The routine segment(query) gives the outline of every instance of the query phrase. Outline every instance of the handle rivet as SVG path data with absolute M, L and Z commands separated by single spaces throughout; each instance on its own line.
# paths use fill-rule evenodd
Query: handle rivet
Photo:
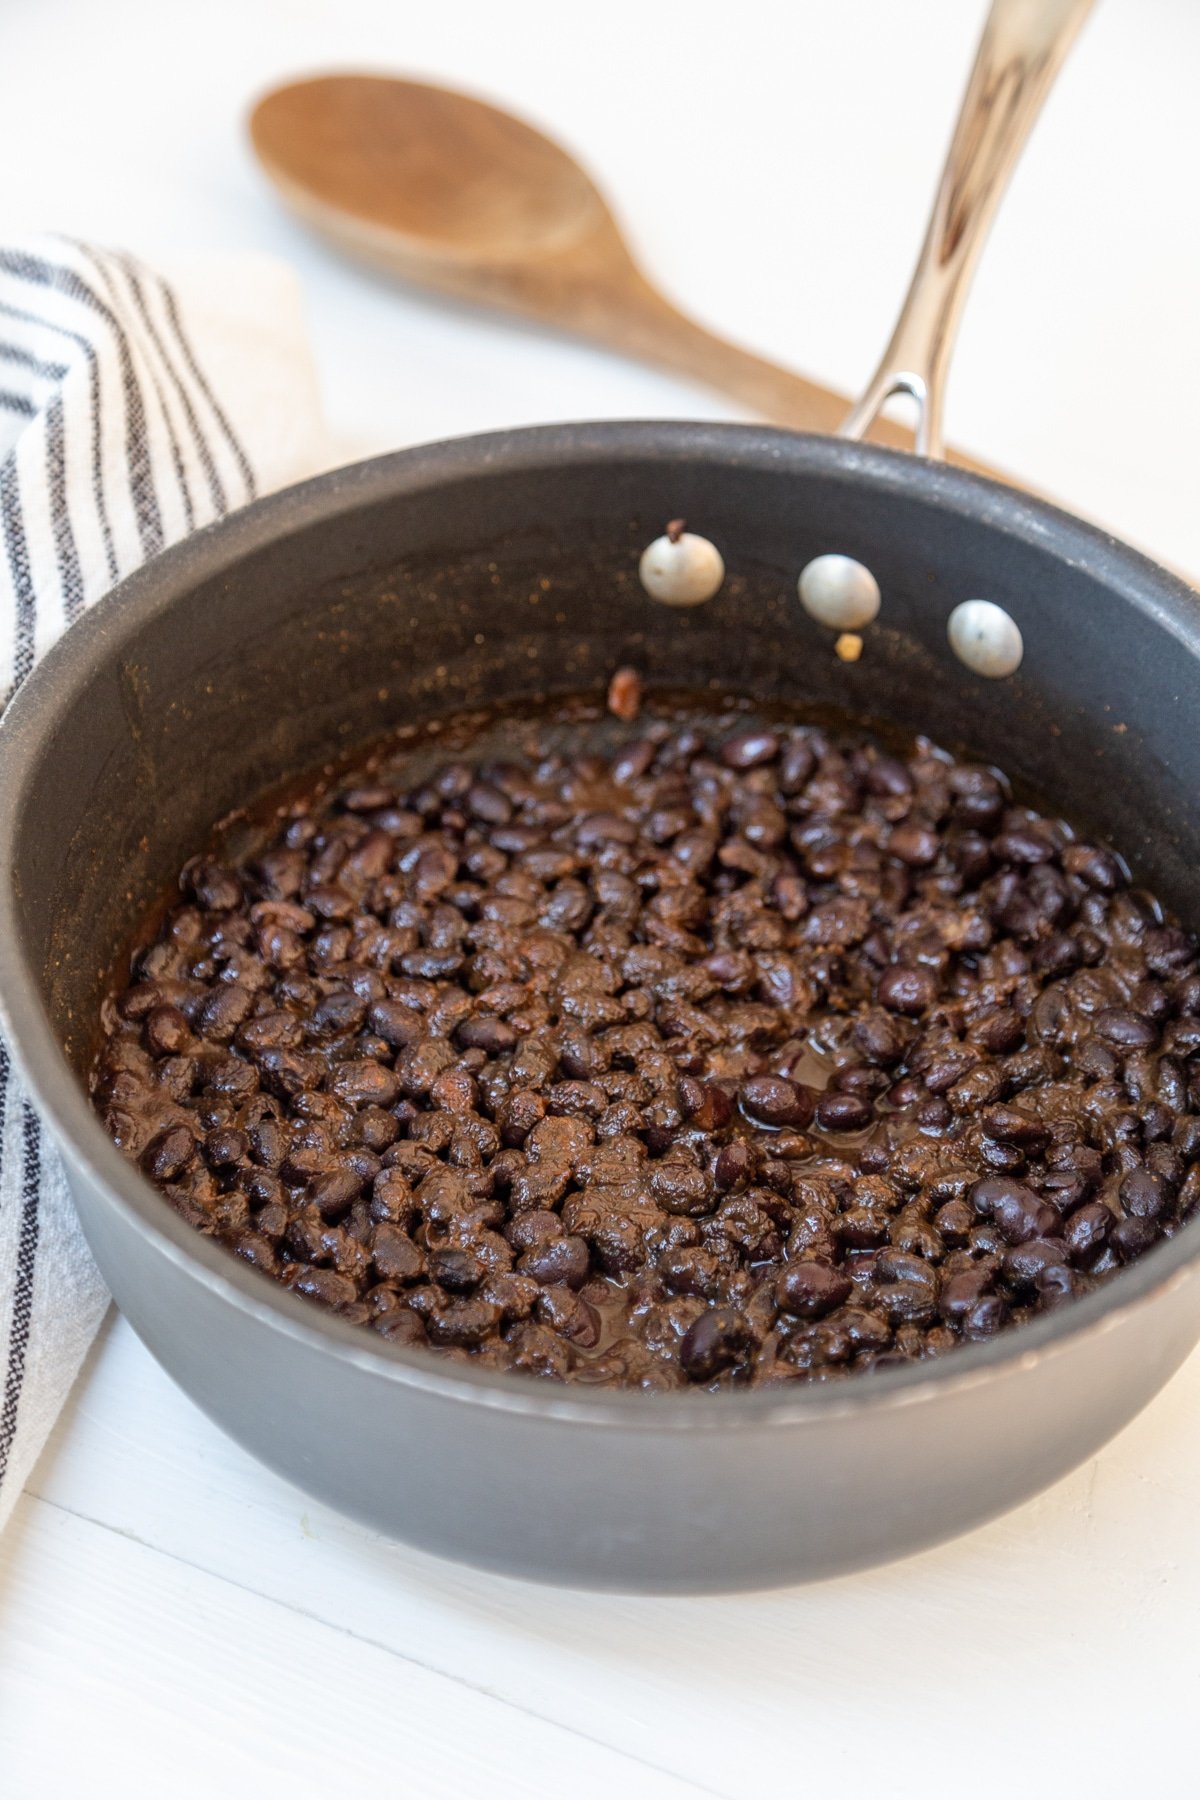
M 999 679 L 1012 675 L 1022 662 L 1024 648 L 1022 635 L 1015 621 L 1002 607 L 988 600 L 972 599 L 959 604 L 950 615 L 947 630 L 951 648 L 961 662 L 975 673 L 991 679 Z
M 639 575 L 644 588 L 651 598 L 670 606 L 685 607 L 701 604 L 714 596 L 725 579 L 725 567 L 721 554 L 710 540 L 684 530 L 684 520 L 673 520 L 665 533 L 650 544 L 643 553 L 639 565 Z
M 819 556 L 808 563 L 802 571 L 798 581 L 799 598 L 806 612 L 820 624 L 842 632 L 854 632 L 871 623 L 879 612 L 881 601 L 880 587 L 871 571 L 861 563 L 846 555 L 830 553 Z

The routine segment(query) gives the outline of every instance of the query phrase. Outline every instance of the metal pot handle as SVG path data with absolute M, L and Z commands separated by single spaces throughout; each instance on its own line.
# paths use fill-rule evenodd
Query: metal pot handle
M 1064 57 L 1094 0 L 993 0 L 939 184 L 926 236 L 892 338 L 863 396 L 840 427 L 840 435 L 857 440 L 863 436 L 890 397 L 903 393 L 917 402 L 916 452 L 933 458 L 943 455 L 942 412 L 945 379 L 964 300 L 999 200 Z

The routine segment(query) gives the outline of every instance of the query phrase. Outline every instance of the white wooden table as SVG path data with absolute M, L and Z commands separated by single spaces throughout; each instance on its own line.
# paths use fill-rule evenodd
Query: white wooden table
M 805 1590 L 704 1601 L 608 1599 L 510 1584 L 390 1546 L 318 1509 L 234 1448 L 174 1390 L 120 1320 L 106 1330 L 0 1550 L 0 1792 L 6 1800 L 75 1796 L 417 1796 L 919 1794 L 1118 1796 L 1132 1785 L 1166 1799 L 1195 1793 L 1193 1721 L 1200 1692 L 1200 1360 L 1102 1456 L 1031 1505 L 953 1545 L 887 1569 Z M 572 142 L 606 183 L 655 273 L 709 322 L 846 388 L 868 371 L 901 290 L 983 7 L 974 0 L 792 0 L 717 7 L 700 0 L 609 0 L 586 11 L 554 0 L 469 0 L 415 9 L 377 0 L 211 0 L 189 9 L 136 0 L 6 0 L 0 19 L 0 232 L 50 226 L 126 243 L 150 256 L 251 245 L 287 256 L 302 274 L 331 419 L 347 455 L 495 425 L 592 415 L 728 415 L 708 396 L 580 347 L 396 293 L 328 258 L 280 217 L 245 156 L 237 122 L 253 92 L 283 75 L 323 66 L 392 66 L 494 93 Z M 1200 241 L 1195 199 L 1200 12 L 1191 0 L 1103 0 L 1019 174 L 973 296 L 950 400 L 951 436 L 1182 566 L 1200 571 L 1198 464 Z

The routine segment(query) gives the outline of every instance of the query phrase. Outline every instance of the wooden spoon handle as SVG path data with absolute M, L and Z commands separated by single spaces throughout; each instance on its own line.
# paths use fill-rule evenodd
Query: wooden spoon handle
M 673 305 L 635 270 L 633 279 L 622 281 L 620 299 L 604 329 L 602 321 L 594 316 L 589 322 L 592 332 L 629 354 L 694 379 L 732 398 L 749 412 L 792 429 L 834 434 L 850 412 L 850 398 L 718 337 Z M 912 450 L 913 431 L 888 419 L 879 418 L 868 433 L 871 441 Z M 950 451 L 947 460 L 1003 480 L 1012 479 L 958 452 Z
M 849 410 L 849 402 L 833 391 L 718 336 L 656 295 L 661 308 L 630 311 L 625 348 L 641 358 L 653 361 L 722 392 L 752 413 L 789 428 L 826 433 L 835 432 Z M 904 442 L 903 430 L 892 426 L 888 441 Z

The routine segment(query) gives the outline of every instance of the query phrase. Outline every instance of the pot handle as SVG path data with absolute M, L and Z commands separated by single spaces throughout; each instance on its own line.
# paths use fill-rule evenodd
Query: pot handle
M 997 205 L 1063 59 L 1094 0 L 993 0 L 938 188 L 926 235 L 892 338 L 869 385 L 840 428 L 842 437 L 861 439 L 891 396 L 908 394 L 918 406 L 916 453 L 937 458 L 943 454 L 942 415 L 945 380 L 962 306 Z

